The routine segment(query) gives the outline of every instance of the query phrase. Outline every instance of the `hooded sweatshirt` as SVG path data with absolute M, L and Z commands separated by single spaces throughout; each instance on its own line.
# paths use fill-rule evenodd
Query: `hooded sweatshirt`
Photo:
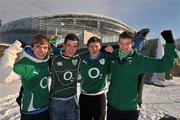
M 48 83 L 47 79 L 48 73 L 48 66 L 47 62 L 49 58 L 47 55 L 44 60 L 40 60 L 36 58 L 33 54 L 31 47 L 27 47 L 23 49 L 21 48 L 21 44 L 19 41 L 15 41 L 9 48 L 5 50 L 4 55 L 1 60 L 0 62 L 2 67 L 1 68 L 2 74 L 5 73 L 4 75 L 4 79 L 1 81 L 9 81 L 21 79 L 22 85 L 24 89 L 22 95 L 23 96 L 21 100 L 21 108 L 22 112 L 29 113 L 36 111 L 37 114 L 37 111 L 45 110 L 44 108 L 48 109 L 49 96 L 48 89 Z M 15 62 L 18 53 L 19 53 L 22 52 L 22 57 L 16 64 Z

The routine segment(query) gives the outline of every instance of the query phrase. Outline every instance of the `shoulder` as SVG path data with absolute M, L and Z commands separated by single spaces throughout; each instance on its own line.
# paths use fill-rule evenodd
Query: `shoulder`
M 25 57 L 23 57 L 23 58 L 16 62 L 15 65 L 23 65 L 28 64 L 32 61 L 31 60 Z
M 16 62 L 13 68 L 13 71 L 19 74 L 23 74 L 26 70 L 25 70 L 27 65 L 31 64 L 30 63 L 30 60 L 26 58 L 24 58 L 20 59 L 17 63 Z
M 88 51 L 84 51 L 80 53 L 79 52 L 79 56 L 81 59 L 86 58 L 84 57 L 88 55 Z

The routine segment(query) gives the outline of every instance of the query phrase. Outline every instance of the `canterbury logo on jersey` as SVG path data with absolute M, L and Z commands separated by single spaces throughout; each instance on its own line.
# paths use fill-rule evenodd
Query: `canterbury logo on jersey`
M 57 66 L 63 66 L 63 63 L 61 62 L 57 62 Z

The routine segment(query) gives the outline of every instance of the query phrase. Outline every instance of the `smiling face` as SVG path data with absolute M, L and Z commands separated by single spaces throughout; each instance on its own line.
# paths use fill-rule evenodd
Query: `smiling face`
M 78 41 L 74 41 L 69 39 L 64 43 L 64 53 L 63 51 L 64 55 L 65 55 L 69 57 L 73 57 L 71 56 L 75 55 L 76 52 L 78 48 Z
M 135 43 L 131 40 L 133 39 L 127 38 L 120 38 L 119 42 L 118 40 L 118 45 L 119 47 L 121 52 L 124 53 L 128 53 L 132 48 L 134 44 Z
M 47 36 L 43 34 L 36 34 L 38 35 L 34 36 L 32 41 L 31 46 L 33 53 L 36 58 L 40 60 L 43 60 L 45 57 L 46 56 L 48 55 L 48 51 L 50 48 L 50 46 Z
M 131 50 L 133 49 L 134 44 L 133 39 L 134 41 L 134 33 L 127 31 L 122 32 L 119 36 L 118 46 L 119 46 L 121 52 L 126 54 L 127 53 Z
M 32 50 L 34 55 L 37 59 L 42 60 L 46 57 L 44 56 L 47 56 L 49 48 L 49 44 L 48 41 L 46 45 L 46 43 L 44 44 L 35 44 L 32 46 Z

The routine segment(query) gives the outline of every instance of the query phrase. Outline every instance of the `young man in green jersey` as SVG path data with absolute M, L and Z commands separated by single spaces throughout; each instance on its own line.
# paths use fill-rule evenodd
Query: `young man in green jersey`
M 88 52 L 83 55 L 82 56 L 80 67 L 81 78 L 81 92 L 79 100 L 80 110 L 80 119 L 83 120 L 104 120 L 105 118 L 105 114 L 106 102 L 105 93 L 107 90 L 107 83 L 108 63 L 108 57 L 105 53 L 100 51 L 102 46 L 102 44 L 101 40 L 97 37 L 92 37 L 87 41 Z
M 76 52 L 78 48 L 79 44 L 79 40 L 77 36 L 74 34 L 69 34 L 65 37 L 64 44 L 64 50 L 60 51 L 59 54 L 52 57 L 49 66 L 50 64 L 50 69 L 52 76 L 52 82 L 50 90 L 50 119 L 53 120 L 78 120 L 79 118 L 79 106 L 77 100 L 77 80 L 79 67 L 80 59 L 79 55 Z
M 21 116 L 21 120 L 49 120 L 49 112 L 48 108 L 49 104 L 49 100 L 48 83 L 47 79 L 48 75 L 48 64 L 47 62 L 49 58 L 48 55 L 48 50 L 50 49 L 50 45 L 46 36 L 42 34 L 37 34 L 33 39 L 31 44 L 31 48 L 30 46 L 25 47 L 24 50 L 22 48 L 22 42 L 18 41 L 18 40 L 13 43 L 9 48 L 5 50 L 4 55 L 1 59 L 1 69 L 4 68 L 4 70 L 2 70 L 2 75 L 4 72 L 4 77 L 5 81 L 15 80 L 20 79 L 22 84 L 23 89 L 22 94 L 20 110 Z M 21 52 L 22 50 L 23 50 L 22 56 L 20 57 L 22 57 L 16 64 L 15 61 L 16 57 L 17 59 L 17 54 Z
M 100 120 L 104 120 L 105 118 L 105 114 L 106 102 L 104 93 L 106 92 L 107 88 L 107 78 L 109 63 L 109 55 L 106 53 L 102 52 L 102 50 L 100 49 L 104 49 L 104 47 L 102 48 L 102 43 L 100 39 L 96 37 L 92 37 L 87 41 L 88 52 L 83 55 L 81 55 L 82 59 L 80 67 L 81 77 L 82 77 L 81 84 L 81 91 L 79 103 L 80 105 L 80 119 L 85 120 L 93 120 L 91 119 Z M 136 44 L 135 48 L 138 49 L 145 38 L 145 36 L 149 31 L 149 29 L 142 29 L 140 34 L 136 34 L 135 42 Z M 114 49 L 110 46 L 105 48 L 105 52 L 106 51 L 109 53 L 113 52 Z
M 156 59 L 148 57 L 138 53 L 132 49 L 134 44 L 133 40 L 134 38 L 134 34 L 126 31 L 120 34 L 118 44 L 119 48 L 115 50 L 112 54 L 110 61 L 110 72 L 112 73 L 111 80 L 107 96 L 108 102 L 107 116 L 107 120 L 137 120 L 139 116 L 138 107 L 137 109 L 138 95 L 138 76 L 143 73 L 162 72 L 168 71 L 174 65 L 177 58 L 178 57 L 175 51 L 175 46 L 172 34 L 170 30 L 166 30 L 161 33 L 166 42 L 165 50 L 165 54 L 162 59 Z

